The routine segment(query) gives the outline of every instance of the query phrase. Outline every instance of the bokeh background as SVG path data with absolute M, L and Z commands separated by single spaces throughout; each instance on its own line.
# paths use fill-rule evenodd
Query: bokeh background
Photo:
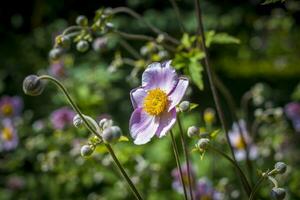
M 63 59 L 54 63 L 49 61 L 48 54 L 53 45 L 55 36 L 69 26 L 75 23 L 76 16 L 83 14 L 92 19 L 96 10 L 102 7 L 112 7 L 127 6 L 139 13 L 148 21 L 180 40 L 182 36 L 171 2 L 154 0 L 144 1 L 133 0 L 121 1 L 61 1 L 57 0 L 45 1 L 11 1 L 1 2 L 0 11 L 0 100 L 1 110 L 0 199 L 132 199 L 131 195 L 104 149 L 100 146 L 91 157 L 83 158 L 80 154 L 80 147 L 87 142 L 89 135 L 85 129 L 77 129 L 72 126 L 73 113 L 68 106 L 63 96 L 50 83 L 41 96 L 35 97 L 24 96 L 22 89 L 22 80 L 29 74 L 51 74 L 62 80 L 82 110 L 95 118 L 111 117 L 123 130 L 123 134 L 129 137 L 128 131 L 128 121 L 132 109 L 129 96 L 130 89 L 138 85 L 139 72 L 136 77 L 129 76 L 133 67 L 123 62 L 112 74 L 110 70 L 118 60 L 116 58 L 120 53 L 124 57 L 131 56 L 120 44 L 120 38 L 109 38 L 101 49 L 91 45 L 91 50 L 85 53 L 78 53 L 74 49 L 65 54 Z M 203 1 L 203 19 L 206 30 L 225 32 L 239 39 L 240 44 L 214 45 L 209 48 L 212 65 L 218 75 L 231 92 L 238 106 L 245 95 L 251 93 L 253 97 L 247 102 L 248 120 L 252 123 L 259 121 L 256 144 L 260 155 L 254 161 L 253 180 L 257 178 L 256 171 L 270 169 L 276 161 L 283 160 L 289 165 L 287 174 L 278 181 L 288 192 L 288 199 L 300 199 L 300 176 L 299 163 L 300 111 L 296 109 L 294 119 L 284 111 L 288 102 L 300 102 L 300 61 L 299 57 L 300 41 L 300 1 L 294 0 L 265 5 L 259 0 L 237 1 L 231 0 L 221 1 Z M 118 156 L 144 195 L 149 199 L 181 198 L 172 181 L 171 172 L 175 166 L 170 140 L 167 136 L 160 140 L 156 139 L 146 146 L 134 146 L 132 141 L 115 144 L 115 148 Z M 242 193 L 238 179 L 228 163 L 209 153 L 201 160 L 199 154 L 192 154 L 196 177 L 222 193 L 224 199 L 241 199 Z M 204 75 L 204 90 L 200 91 L 193 84 L 186 98 L 199 105 L 193 112 L 184 115 L 184 126 L 197 125 L 207 129 L 207 123 L 203 118 L 206 109 L 215 106 Z M 154 35 L 143 24 L 126 15 L 120 15 L 113 18 L 113 22 L 119 29 L 127 32 Z M 178 4 L 186 30 L 192 35 L 196 30 L 196 22 L 193 1 L 179 0 Z M 269 199 L 270 184 L 266 183 L 261 191 L 262 199 Z M 222 104 L 225 109 L 226 118 L 230 127 L 233 122 L 223 97 Z M 131 45 L 139 51 L 145 44 L 140 41 L 129 41 Z M 269 120 L 259 118 L 268 114 L 272 115 Z M 212 126 L 218 128 L 220 123 L 216 119 Z M 222 144 L 224 134 L 220 134 L 218 142 Z M 10 139 L 5 130 L 15 133 Z M 237 111 L 241 117 L 245 114 L 243 109 Z M 171 54 L 160 59 L 168 59 L 175 56 Z M 191 148 L 197 141 L 189 140 Z M 11 109 L 2 105 L 12 105 Z M 8 140 L 13 141 L 8 145 Z

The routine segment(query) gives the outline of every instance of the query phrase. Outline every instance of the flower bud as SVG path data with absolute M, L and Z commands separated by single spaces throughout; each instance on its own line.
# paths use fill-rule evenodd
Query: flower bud
M 195 126 L 191 126 L 190 128 L 189 126 L 187 133 L 188 137 L 192 137 L 198 135 L 199 133 L 199 128 Z
M 89 47 L 89 43 L 87 41 L 83 40 L 82 40 L 78 42 L 76 46 L 76 49 L 80 52 L 86 52 L 87 51 Z
M 63 36 L 61 39 L 61 44 L 60 44 L 62 48 L 68 49 L 68 47 L 69 49 L 71 45 L 71 41 L 70 37 L 66 36 Z
M 87 26 L 88 24 L 88 20 L 86 16 L 82 15 L 81 15 L 77 17 L 76 20 L 76 24 L 80 26 Z
M 104 118 L 100 120 L 99 125 L 102 130 L 103 130 L 112 126 L 113 125 L 113 121 L 110 119 Z
M 73 125 L 77 128 L 78 128 L 82 125 L 83 121 L 79 115 L 77 113 L 73 118 Z
M 117 126 L 112 126 L 108 128 L 106 128 L 103 132 L 102 137 L 104 141 L 104 142 L 109 143 L 115 142 L 118 141 L 121 136 L 121 129 Z
M 275 200 L 283 200 L 285 198 L 286 194 L 286 193 L 285 189 L 281 188 L 272 188 L 271 195 L 271 197 Z
M 26 77 L 23 82 L 23 90 L 25 94 L 32 96 L 36 96 L 40 95 L 43 91 L 44 89 L 44 85 L 41 80 L 40 80 L 38 76 L 34 75 L 30 75 Z
M 199 139 L 196 145 L 197 149 L 198 147 L 200 151 L 203 151 L 207 149 L 210 142 L 210 140 L 206 138 L 202 138 L 200 139 Z
M 56 48 L 52 49 L 49 53 L 49 58 L 52 60 L 57 60 L 62 56 L 63 52 L 64 51 L 60 48 Z
M 274 167 L 277 172 L 277 173 L 282 174 L 286 172 L 287 166 L 284 162 L 277 162 L 274 166 Z
M 186 112 L 190 110 L 190 102 L 188 101 L 183 101 L 179 104 L 179 108 L 181 112 Z
M 84 157 L 89 156 L 93 153 L 94 149 L 89 145 L 85 145 L 81 147 L 81 155 Z

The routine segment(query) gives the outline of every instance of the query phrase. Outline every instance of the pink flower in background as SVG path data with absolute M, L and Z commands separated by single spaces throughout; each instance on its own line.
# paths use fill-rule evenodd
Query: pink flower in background
M 0 100 L 0 117 L 5 118 L 10 118 L 15 117 L 20 115 L 23 108 L 23 102 L 21 98 L 17 96 L 9 97 L 11 96 L 3 96 Z
M 294 102 L 290 102 L 292 103 L 288 103 L 285 107 L 285 113 L 287 116 L 292 122 L 294 129 L 298 132 L 300 132 L 300 103 Z
M 131 135 L 134 140 L 134 143 L 139 145 L 149 142 L 154 135 L 160 138 L 166 135 L 166 134 L 176 122 L 176 106 L 182 99 L 188 86 L 188 79 L 184 77 L 178 77 L 175 70 L 171 66 L 171 61 L 161 63 L 154 63 L 148 66 L 142 76 L 142 86 L 132 90 L 130 94 L 131 99 L 134 110 L 131 116 L 129 126 Z
M 14 149 L 18 146 L 19 140 L 17 133 L 17 131 L 13 124 L 13 122 L 9 119 L 3 119 L 2 122 L 0 132 L 0 150 L 7 151 L 13 150 Z
M 229 132 L 229 138 L 234 148 L 234 152 L 235 156 L 238 161 L 245 160 L 246 158 L 246 146 L 247 145 L 248 146 L 249 154 L 249 158 L 251 159 L 255 159 L 257 156 L 258 152 L 257 147 L 253 144 L 251 139 L 246 129 L 246 125 L 244 120 L 241 120 L 238 122 L 241 127 L 243 137 L 241 137 L 239 129 L 237 123 L 233 123 L 232 128 Z M 247 144 L 245 145 L 243 141 L 243 139 L 244 137 L 245 142 Z
M 73 123 L 73 117 L 75 116 L 75 112 L 71 109 L 67 107 L 63 107 L 63 108 L 58 109 L 54 111 L 51 115 L 51 122 L 54 128 L 54 129 L 61 130 L 65 129 L 65 128 Z

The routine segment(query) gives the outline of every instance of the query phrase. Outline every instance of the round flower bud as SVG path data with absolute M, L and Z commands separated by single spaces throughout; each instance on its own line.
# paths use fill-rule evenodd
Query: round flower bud
M 30 75 L 26 77 L 23 82 L 23 90 L 25 94 L 32 96 L 36 96 L 40 95 L 43 91 L 44 89 L 44 85 L 41 80 L 40 80 L 38 76 L 34 75 Z
M 188 137 L 192 137 L 198 135 L 199 133 L 199 128 L 195 126 L 191 126 L 190 128 L 189 126 L 187 133 Z
M 81 126 L 83 122 L 81 118 L 77 113 L 73 118 L 73 125 L 77 128 L 79 128 Z
M 271 197 L 275 200 L 283 200 L 285 198 L 286 194 L 286 193 L 285 189 L 281 188 L 272 188 L 271 195 Z
M 76 24 L 80 26 L 87 26 L 88 24 L 88 20 L 86 16 L 82 15 L 81 15 L 77 17 L 76 20 Z
M 209 144 L 210 140 L 206 138 L 202 138 L 200 139 L 199 139 L 196 145 L 197 149 L 198 147 L 200 151 L 202 151 L 206 150 Z
M 179 104 L 179 108 L 181 112 L 186 112 L 190 110 L 190 102 L 188 101 L 183 101 Z
M 82 40 L 78 42 L 76 46 L 76 48 L 79 52 L 83 52 L 87 51 L 89 47 L 89 43 L 87 41 L 83 40 Z
M 57 60 L 62 56 L 63 52 L 64 51 L 60 48 L 56 48 L 52 49 L 49 53 L 49 58 L 52 60 Z
M 106 128 L 103 132 L 102 137 L 104 141 L 104 142 L 109 143 L 115 142 L 118 141 L 121 136 L 121 129 L 117 126 L 113 126 Z
M 282 174 L 286 172 L 287 166 L 284 162 L 277 162 L 274 166 L 274 167 L 277 172 L 277 173 Z
M 61 46 L 66 49 L 70 48 L 71 44 L 71 40 L 70 37 L 66 36 L 63 36 L 61 39 Z
M 94 149 L 89 145 L 85 145 L 81 147 L 81 155 L 84 157 L 89 156 L 93 153 Z
M 110 119 L 104 118 L 100 120 L 99 124 L 100 128 L 104 130 L 105 129 L 111 127 L 113 125 L 113 121 Z

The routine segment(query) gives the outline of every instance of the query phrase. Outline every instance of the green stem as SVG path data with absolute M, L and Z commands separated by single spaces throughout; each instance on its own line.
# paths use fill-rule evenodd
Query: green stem
M 245 189 L 248 195 L 249 197 L 251 192 L 251 187 L 244 173 L 237 163 L 231 158 L 223 152 L 216 148 L 215 148 L 211 145 L 209 145 L 209 149 L 210 149 L 222 156 L 226 159 L 236 168 L 239 173 L 243 184 L 245 185 Z
M 176 45 L 178 45 L 181 43 L 175 38 L 174 38 L 166 33 L 162 31 L 144 19 L 141 15 L 134 11 L 129 8 L 125 7 L 116 7 L 118 8 L 113 8 L 113 14 L 122 13 L 126 13 L 130 15 L 138 20 L 139 20 L 145 25 L 149 27 L 154 33 L 163 35 L 169 41 Z
M 89 131 L 93 133 L 102 141 L 102 137 L 101 136 L 90 124 L 86 118 L 84 114 L 83 114 L 75 103 L 70 96 L 63 84 L 61 83 L 56 79 L 50 76 L 46 75 L 43 75 L 38 78 L 41 80 L 46 79 L 44 80 L 49 80 L 57 86 L 64 94 L 72 107 L 77 113 L 83 121 L 86 126 L 89 130 Z M 141 200 L 142 200 L 142 198 L 131 180 L 117 158 L 110 144 L 105 143 L 105 145 L 107 149 L 112 157 L 116 165 L 119 169 L 121 173 L 127 182 L 130 187 L 131 190 L 136 198 L 136 199 Z
M 262 175 L 258 181 L 256 183 L 250 195 L 249 200 L 254 200 L 255 195 L 257 191 L 258 190 L 261 183 L 265 180 L 266 176 L 264 175 Z
M 178 124 L 180 131 L 180 136 L 182 147 L 184 152 L 184 156 L 186 161 L 188 177 L 189 189 L 190 194 L 191 198 L 191 200 L 195 199 L 194 198 L 193 193 L 192 187 L 193 188 L 192 178 L 191 177 L 190 164 L 188 152 L 186 142 L 185 144 L 185 140 L 182 126 L 179 116 L 177 118 Z
M 179 157 L 179 153 L 177 145 L 172 131 L 171 129 L 170 133 L 172 141 L 172 145 L 174 153 L 177 166 L 177 168 L 179 172 L 182 185 L 184 194 L 185 200 L 188 200 L 186 189 L 185 182 L 183 176 L 181 167 Z

